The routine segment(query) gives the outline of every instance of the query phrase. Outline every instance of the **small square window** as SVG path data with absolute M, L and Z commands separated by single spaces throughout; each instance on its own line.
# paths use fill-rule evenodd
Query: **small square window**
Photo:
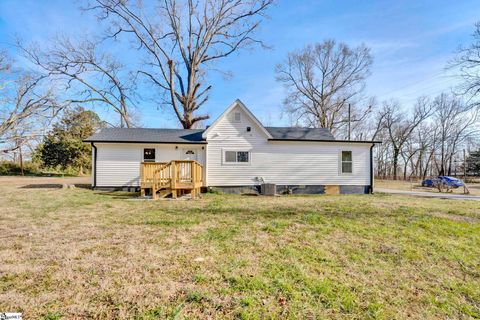
M 155 162 L 155 149 L 153 148 L 145 148 L 143 154 L 143 158 L 144 162 Z

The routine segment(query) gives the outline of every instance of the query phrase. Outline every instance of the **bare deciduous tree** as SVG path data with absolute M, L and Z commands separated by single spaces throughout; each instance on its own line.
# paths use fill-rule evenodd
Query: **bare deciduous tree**
M 457 152 L 458 147 L 463 141 L 476 132 L 474 125 L 478 120 L 478 109 L 473 105 L 466 104 L 457 97 L 451 94 L 441 93 L 433 102 L 435 112 L 433 120 L 437 125 L 439 129 L 438 136 L 438 149 L 440 159 L 437 162 L 439 175 L 450 175 L 452 170 L 452 163 Z
M 358 122 L 364 120 L 370 109 L 360 110 L 358 102 L 363 91 L 365 80 L 368 75 L 372 60 L 369 48 L 363 45 L 352 49 L 344 43 L 337 44 L 334 40 L 327 40 L 322 43 L 307 46 L 298 52 L 290 53 L 285 63 L 276 66 L 277 80 L 284 84 L 287 90 L 287 96 L 284 102 L 288 113 L 295 117 L 296 122 L 308 126 L 328 128 L 334 131 L 348 123 L 348 103 L 354 107 L 350 118 L 350 122 Z
M 134 104 L 131 97 L 133 85 L 125 74 L 123 67 L 112 55 L 100 52 L 97 43 L 89 40 L 73 41 L 65 37 L 57 37 L 52 43 L 51 47 L 44 51 L 40 50 L 38 45 L 34 44 L 27 47 L 18 42 L 18 46 L 30 61 L 43 69 L 52 81 L 65 84 L 66 88 L 67 104 L 93 104 L 97 107 L 104 106 L 111 108 L 120 115 L 120 126 L 132 127 L 131 108 Z
M 3 155 L 13 154 L 14 161 L 19 160 L 23 175 L 23 156 L 22 145 L 30 146 L 30 142 L 39 136 L 37 130 L 49 119 L 51 119 L 61 107 L 56 104 L 54 95 L 52 90 L 45 85 L 44 81 L 45 77 L 37 75 L 29 74 L 19 71 L 10 73 L 12 61 L 5 50 L 0 55 L 0 150 Z
M 427 178 L 426 177 L 436 151 L 438 140 L 438 126 L 434 125 L 430 123 L 423 123 L 415 130 L 415 134 L 417 143 L 417 147 L 419 151 L 417 156 L 416 161 L 412 168 L 412 174 L 423 179 Z
M 156 6 L 145 8 L 145 4 L 136 1 L 120 0 L 96 0 L 87 9 L 99 12 L 99 19 L 111 21 L 109 35 L 116 38 L 121 34 L 132 35 L 138 49 L 145 53 L 147 58 L 144 69 L 138 71 L 159 88 L 159 93 L 166 93 L 164 102 L 171 106 L 183 128 L 192 128 L 197 122 L 208 119 L 208 115 L 198 115 L 199 110 L 207 100 L 211 85 L 206 84 L 206 73 L 215 61 L 228 56 L 242 48 L 262 43 L 252 37 L 261 22 L 265 12 L 274 0 L 252 0 L 248 1 L 232 0 L 205 0 L 201 1 L 187 0 L 183 1 L 169 0 L 156 1 Z
M 6 51 L 5 50 L 1 50 L 3 51 L 0 51 L 0 71 L 1 73 L 5 72 L 9 70 L 11 66 L 10 63 L 11 63 Z
M 0 138 L 7 140 L 17 138 L 8 135 L 16 128 L 17 132 L 20 126 L 29 126 L 33 128 L 33 126 L 29 121 L 37 117 L 53 117 L 61 107 L 57 103 L 52 89 L 44 86 L 42 82 L 46 76 L 34 76 L 29 74 L 25 74 L 18 77 L 16 80 L 9 84 L 9 88 L 10 95 L 4 95 L 0 107 Z
M 470 45 L 459 48 L 456 58 L 449 62 L 449 67 L 454 69 L 458 68 L 463 82 L 460 86 L 461 94 L 469 97 L 473 103 L 479 105 L 480 103 L 478 99 L 480 92 L 480 22 L 476 24 L 476 28 L 473 37 L 473 41 Z
M 432 104 L 427 100 L 429 99 L 423 97 L 418 99 L 414 108 L 413 115 L 412 117 L 407 117 L 397 102 L 385 102 L 383 108 L 380 112 L 380 116 L 383 120 L 383 127 L 387 133 L 388 141 L 392 148 L 392 155 L 393 179 L 397 179 L 398 173 L 399 157 L 405 145 L 412 135 L 415 129 L 432 114 Z

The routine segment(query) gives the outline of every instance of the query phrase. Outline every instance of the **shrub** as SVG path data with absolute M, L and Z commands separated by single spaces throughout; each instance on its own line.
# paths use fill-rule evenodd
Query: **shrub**
M 9 161 L 0 161 L 0 175 L 20 175 L 21 171 L 20 164 L 15 162 Z M 23 170 L 25 175 L 36 175 L 41 173 L 38 164 L 34 163 L 30 161 L 25 161 L 23 166 Z
M 79 175 L 79 169 L 69 166 L 63 169 L 61 166 L 53 167 L 42 167 L 39 163 L 32 161 L 25 161 L 23 167 L 24 175 L 29 176 L 41 175 L 42 176 L 75 176 Z M 0 176 L 11 175 L 21 175 L 21 171 L 20 164 L 15 162 L 9 161 L 0 161 Z M 84 169 L 82 174 L 90 174 L 89 169 L 86 173 Z

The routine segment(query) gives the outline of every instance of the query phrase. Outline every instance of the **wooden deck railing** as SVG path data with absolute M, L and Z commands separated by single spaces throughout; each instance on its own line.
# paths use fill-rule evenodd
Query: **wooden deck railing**
M 152 189 L 152 197 L 156 198 L 156 191 L 165 190 L 164 195 L 171 192 L 172 197 L 176 197 L 179 192 L 190 191 L 193 197 L 197 195 L 201 186 L 203 185 L 203 167 L 197 162 L 193 160 L 175 160 L 167 163 L 151 162 L 142 162 L 140 168 L 140 184 L 142 196 L 144 194 L 146 189 Z

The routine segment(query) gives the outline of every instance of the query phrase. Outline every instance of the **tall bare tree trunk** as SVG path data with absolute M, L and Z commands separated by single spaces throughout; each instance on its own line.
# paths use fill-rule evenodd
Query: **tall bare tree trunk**
M 393 153 L 393 180 L 397 180 L 398 161 L 400 150 L 398 148 L 394 148 Z
M 20 163 L 21 175 L 24 176 L 24 170 L 23 161 L 23 157 L 21 145 L 20 143 L 19 148 L 19 157 Z

